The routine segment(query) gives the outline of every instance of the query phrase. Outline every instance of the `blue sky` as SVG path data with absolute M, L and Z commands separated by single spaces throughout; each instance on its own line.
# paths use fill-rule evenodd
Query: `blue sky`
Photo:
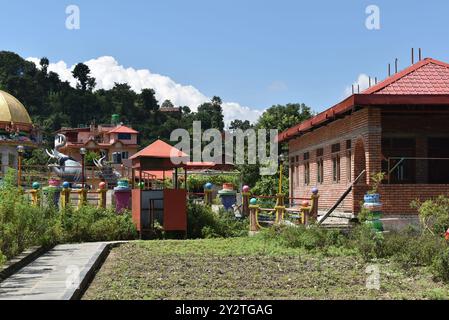
M 218 95 L 224 100 L 261 110 L 277 103 L 303 102 L 319 112 L 344 98 L 345 90 L 363 73 L 383 79 L 386 75 L 387 63 L 398 57 L 400 69 L 410 65 L 410 48 L 423 47 L 423 55 L 449 62 L 449 2 L 445 0 L 437 1 L 365 1 L 347 0 L 343 1 L 235 0 L 222 1 L 202 0 L 169 0 L 159 1 L 137 0 L 121 1 L 115 0 L 67 1 L 53 0 L 25 1 L 21 0 L 7 1 L 1 0 L 2 16 L 0 20 L 0 50 L 14 51 L 24 57 L 48 57 L 52 62 L 63 61 L 69 65 L 103 56 L 112 56 L 121 66 L 148 70 L 171 78 L 174 82 L 192 86 L 208 97 Z M 365 26 L 365 8 L 372 3 L 380 8 L 381 30 L 368 30 Z M 79 5 L 81 30 L 65 29 L 66 7 L 71 4 Z

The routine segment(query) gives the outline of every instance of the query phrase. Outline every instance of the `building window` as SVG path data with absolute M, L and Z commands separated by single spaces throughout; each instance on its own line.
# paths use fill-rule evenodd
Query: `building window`
M 324 182 L 324 165 L 323 158 L 318 158 L 317 161 L 317 181 L 320 185 L 321 184 Z
M 340 182 L 340 156 L 338 155 L 336 155 L 332 157 L 332 161 L 333 165 L 332 169 L 333 175 L 333 182 L 338 183 Z
M 118 133 L 118 139 L 121 140 L 131 140 L 131 134 L 129 133 Z
M 290 168 L 291 172 L 291 184 L 293 187 L 296 183 L 295 174 L 295 166 L 293 165 L 292 164 Z
M 336 143 L 338 144 L 333 144 L 331 147 L 331 152 L 334 153 L 340 152 L 340 143 Z
M 352 141 L 350 140 L 346 140 L 346 149 L 349 150 L 352 148 Z
M 300 173 L 299 175 L 300 168 L 298 162 L 296 166 L 296 172 L 295 170 L 296 174 L 295 180 L 296 182 L 296 187 L 299 187 L 300 182 L 299 181 Z
M 303 156 L 304 161 L 308 161 L 310 157 L 310 156 L 309 152 L 305 152 L 307 153 L 304 153 L 304 158 Z
M 347 177 L 347 181 L 350 182 L 352 181 L 352 151 L 350 150 L 348 150 L 346 154 L 346 165 Z
M 304 163 L 304 183 L 305 185 L 309 185 L 310 183 L 310 166 L 309 162 L 305 162 L 307 163 Z
M 324 153 L 324 152 L 323 148 L 320 148 L 316 150 L 316 155 L 317 159 L 318 157 L 322 157 Z
M 130 158 L 129 157 L 129 152 L 127 151 L 123 151 L 125 152 L 114 152 L 112 155 L 112 160 L 113 164 L 121 164 L 122 162 L 122 160 Z

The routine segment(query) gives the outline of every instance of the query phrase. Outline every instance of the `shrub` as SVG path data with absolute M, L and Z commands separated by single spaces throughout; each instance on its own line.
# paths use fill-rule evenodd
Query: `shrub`
M 443 235 L 449 227 L 449 198 L 442 196 L 437 197 L 439 198 L 427 200 L 423 202 L 417 200 L 411 203 L 412 207 L 417 209 L 418 211 L 421 223 L 425 231 L 427 231 L 435 235 Z
M 365 224 L 362 224 L 354 228 L 349 237 L 348 245 L 351 247 L 356 249 L 365 260 L 370 260 L 382 256 L 382 250 L 383 238 L 382 234 L 376 232 L 369 226 Z
M 441 251 L 437 254 L 433 260 L 432 265 L 432 274 L 433 272 L 435 278 L 439 280 L 442 280 L 446 282 L 449 282 L 449 248 L 444 249 L 446 250 Z
M 248 221 L 236 219 L 233 214 L 225 211 L 222 211 L 216 215 L 209 207 L 199 204 L 189 203 L 188 208 L 188 224 L 187 237 L 193 239 L 197 238 L 234 237 L 245 236 L 248 232 Z
M 128 212 L 118 215 L 113 209 L 106 209 L 89 206 L 85 206 L 76 211 L 72 208 L 66 209 L 63 213 L 64 241 L 69 242 L 98 241 L 128 240 L 137 238 L 137 231 L 132 221 L 131 216 Z
M 279 225 L 262 231 L 262 237 L 272 241 L 277 241 L 286 247 L 295 248 L 303 248 L 310 250 L 333 246 L 343 246 L 346 240 L 343 234 L 339 231 L 322 229 L 316 226 L 305 227 L 303 226 L 295 226 Z
M 220 186 L 224 183 L 233 183 L 235 187 L 238 187 L 240 183 L 240 179 L 238 175 L 225 174 L 215 175 L 209 176 L 211 175 L 206 175 L 190 174 L 187 179 L 188 185 L 188 189 L 192 191 L 198 192 L 202 192 L 206 183 L 210 182 L 216 186 Z
M 3 179 L 0 191 L 0 264 L 18 254 L 28 247 L 36 245 L 47 246 L 63 242 L 103 241 L 133 239 L 138 235 L 129 213 L 118 215 L 112 210 L 98 208 L 90 206 L 85 206 L 78 210 L 71 208 L 60 211 L 52 201 L 54 194 L 50 192 L 44 197 L 42 206 L 37 207 L 31 205 L 27 195 L 17 188 L 15 170 L 9 170 Z
M 188 238 L 193 239 L 198 238 L 202 238 L 203 236 L 202 232 L 203 228 L 208 227 L 212 228 L 215 223 L 215 219 L 213 213 L 210 208 L 199 204 L 189 203 L 187 210 L 188 215 L 187 234 Z

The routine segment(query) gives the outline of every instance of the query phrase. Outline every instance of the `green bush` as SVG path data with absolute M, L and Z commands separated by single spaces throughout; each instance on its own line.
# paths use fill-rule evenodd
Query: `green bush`
M 202 205 L 193 203 L 189 203 L 188 208 L 188 226 L 187 235 L 189 239 L 224 237 L 222 238 L 231 237 L 237 237 L 247 235 L 249 229 L 247 220 L 242 220 L 236 219 L 232 213 L 222 211 L 216 215 L 209 207 Z
M 434 258 L 432 262 L 432 271 L 436 279 L 441 280 L 447 282 L 449 282 L 449 247 L 444 250 L 439 252 Z
M 124 213 L 118 216 L 115 211 L 111 209 L 106 209 L 89 206 L 85 206 L 77 210 L 70 208 L 62 212 L 63 213 L 64 242 L 102 241 L 125 240 L 135 239 L 138 235 L 129 213 Z
M 236 187 L 238 187 L 240 183 L 240 179 L 238 175 L 225 174 L 215 175 L 204 175 L 192 174 L 187 177 L 188 186 L 188 190 L 196 192 L 203 192 L 205 184 L 209 182 L 216 186 L 220 186 L 224 183 L 232 183 Z
M 435 235 L 443 235 L 449 227 L 449 198 L 442 196 L 437 197 L 439 198 L 427 200 L 423 202 L 417 201 L 412 202 L 411 206 L 417 209 L 419 214 L 420 220 L 422 224 L 424 231 L 427 231 Z
M 15 256 L 28 247 L 37 245 L 46 246 L 64 242 L 103 241 L 133 239 L 138 235 L 129 213 L 118 215 L 112 210 L 98 208 L 90 206 L 85 206 L 78 210 L 71 208 L 60 211 L 53 203 L 53 193 L 49 192 L 44 196 L 43 205 L 37 207 L 31 205 L 27 195 L 17 188 L 15 170 L 9 170 L 2 181 L 0 192 L 0 264 Z
M 334 246 L 343 246 L 346 240 L 344 236 L 340 231 L 323 229 L 316 226 L 308 226 L 310 227 L 298 226 L 293 227 L 285 225 L 279 225 L 262 231 L 262 237 L 272 241 L 277 241 L 286 247 L 295 248 L 303 248 L 310 250 Z
M 435 256 L 446 250 L 447 246 L 444 239 L 426 234 L 419 236 L 403 236 L 407 239 L 401 241 L 401 248 L 398 244 L 396 247 L 396 252 L 390 251 L 394 261 L 398 262 L 405 270 L 411 267 L 422 266 L 430 266 L 432 263 Z

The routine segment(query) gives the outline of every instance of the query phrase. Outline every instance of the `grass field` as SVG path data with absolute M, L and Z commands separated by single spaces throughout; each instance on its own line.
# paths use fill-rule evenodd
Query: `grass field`
M 380 290 L 366 288 L 367 264 L 355 252 L 329 249 L 325 253 L 286 248 L 274 242 L 255 237 L 250 238 L 215 239 L 184 241 L 141 241 L 125 244 L 112 250 L 108 258 L 85 294 L 83 299 L 449 299 L 449 286 L 441 283 L 434 282 L 429 272 L 424 268 L 413 269 L 406 272 L 388 261 L 376 261 L 369 264 L 378 266 L 380 273 Z

